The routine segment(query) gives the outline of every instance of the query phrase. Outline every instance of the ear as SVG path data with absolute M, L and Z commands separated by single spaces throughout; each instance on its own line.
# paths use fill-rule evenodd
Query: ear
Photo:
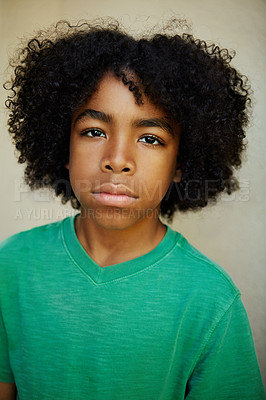
M 176 169 L 175 174 L 173 178 L 173 181 L 177 183 L 179 183 L 181 180 L 182 174 L 181 165 L 178 165 Z
M 68 161 L 65 165 L 65 168 L 69 170 L 69 163 Z

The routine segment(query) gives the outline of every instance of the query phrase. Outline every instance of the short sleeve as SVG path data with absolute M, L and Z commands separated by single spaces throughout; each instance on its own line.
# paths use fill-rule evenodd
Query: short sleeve
M 14 382 L 14 378 L 13 374 L 11 370 L 9 359 L 8 344 L 6 332 L 4 325 L 1 310 L 0 312 L 0 381 L 3 382 L 8 383 L 12 383 Z
M 219 323 L 211 334 L 205 347 L 189 380 L 186 400 L 218 400 L 229 399 L 240 400 L 261 400 L 265 399 L 265 395 L 255 350 L 251 331 L 247 315 L 239 295 L 238 295 Z

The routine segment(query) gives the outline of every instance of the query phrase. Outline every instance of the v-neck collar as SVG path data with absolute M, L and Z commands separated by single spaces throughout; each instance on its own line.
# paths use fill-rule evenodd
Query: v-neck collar
M 125 262 L 105 267 L 100 267 L 86 252 L 80 243 L 77 237 L 74 224 L 76 215 L 62 221 L 62 237 L 66 250 L 71 258 L 78 268 L 90 278 L 94 283 L 98 285 L 123 279 L 132 275 L 134 275 L 142 271 L 147 268 L 151 268 L 162 260 L 175 246 L 182 235 L 175 232 L 168 226 L 165 236 L 157 246 L 150 252 L 141 256 Z

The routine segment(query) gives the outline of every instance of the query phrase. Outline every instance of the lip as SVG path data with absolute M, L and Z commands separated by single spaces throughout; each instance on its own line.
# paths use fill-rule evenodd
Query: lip
M 133 191 L 123 184 L 118 184 L 106 183 L 97 187 L 92 190 L 92 194 L 95 199 L 102 204 L 107 206 L 122 207 L 130 206 L 132 204 L 136 201 L 138 197 Z

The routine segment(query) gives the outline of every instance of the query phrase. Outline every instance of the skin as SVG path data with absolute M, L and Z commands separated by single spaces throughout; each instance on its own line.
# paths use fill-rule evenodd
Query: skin
M 0 400 L 15 400 L 16 398 L 16 387 L 14 383 L 6 383 L 0 382 Z
M 69 170 L 72 187 L 81 205 L 81 214 L 76 220 L 76 231 L 78 239 L 87 252 L 102 268 L 135 258 L 152 250 L 164 237 L 166 228 L 159 219 L 160 204 L 172 180 L 179 181 L 181 177 L 177 162 L 180 133 L 180 126 L 175 122 L 162 110 L 156 107 L 143 95 L 143 105 L 137 105 L 134 96 L 118 78 L 111 74 L 107 74 L 100 83 L 98 89 L 85 105 L 75 111 L 72 119 L 69 162 L 66 166 Z M 0 400 L 14 400 L 16 396 L 16 385 L 9 383 L 0 383 Z
M 177 162 L 180 134 L 180 126 L 167 115 L 164 110 L 156 107 L 143 95 L 143 104 L 138 105 L 133 95 L 120 79 L 108 72 L 101 81 L 97 90 L 88 101 L 73 114 L 71 131 L 69 163 L 65 166 L 69 169 L 71 185 L 81 205 L 81 214 L 76 220 L 76 232 L 80 243 L 97 264 L 103 267 L 129 260 L 151 251 L 162 239 L 167 229 L 159 219 L 160 204 L 172 180 L 179 181 L 181 177 Z

